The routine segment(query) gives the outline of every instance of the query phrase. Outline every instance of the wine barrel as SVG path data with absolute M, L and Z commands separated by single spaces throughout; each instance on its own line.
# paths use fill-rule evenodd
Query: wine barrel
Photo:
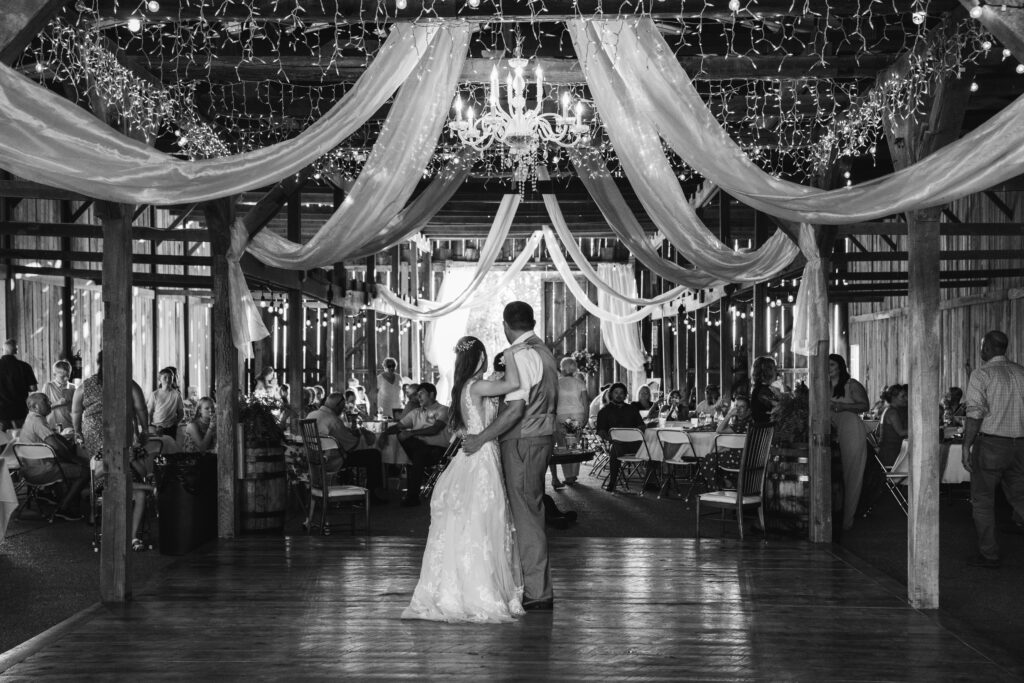
M 245 446 L 244 453 L 243 470 L 239 490 L 241 534 L 274 534 L 283 533 L 285 522 L 287 495 L 287 482 L 286 463 L 283 446 L 276 445 L 260 447 Z
M 767 466 L 764 503 L 765 523 L 769 530 L 805 533 L 809 526 L 809 461 L 807 444 L 796 444 L 786 447 L 777 445 L 772 447 Z

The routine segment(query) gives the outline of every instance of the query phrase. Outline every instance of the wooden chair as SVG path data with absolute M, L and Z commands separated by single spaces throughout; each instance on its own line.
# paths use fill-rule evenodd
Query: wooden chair
M 774 430 L 772 426 L 752 426 L 746 436 L 738 474 L 736 490 L 717 490 L 698 495 L 696 536 L 700 538 L 701 505 L 721 509 L 723 524 L 725 509 L 735 509 L 740 538 L 743 539 L 743 510 L 749 507 L 757 507 L 762 529 L 765 529 L 764 520 L 763 499 L 768 457 Z
M 666 470 L 664 482 L 659 492 L 659 499 L 674 484 L 678 489 L 678 483 L 673 471 L 678 468 L 684 469 L 688 472 L 690 486 L 684 499 L 688 501 L 697 482 L 696 471 L 701 461 L 695 454 L 688 434 L 682 430 L 661 428 L 655 431 L 664 456 L 663 461 Z M 673 454 L 669 457 L 670 450 Z
M 27 491 L 26 499 L 15 511 L 17 519 L 21 519 L 22 512 L 35 502 L 38 512 L 52 524 L 58 505 L 55 501 L 49 515 L 44 514 L 40 502 L 40 494 L 45 491 L 54 495 L 54 501 L 59 500 L 59 495 L 50 490 L 59 485 L 67 486 L 66 476 L 52 447 L 44 443 L 30 444 L 16 443 L 13 447 L 14 454 L 19 466 L 19 476 Z
M 639 444 L 632 455 L 625 455 L 618 458 L 620 465 L 618 481 L 612 483 L 617 486 L 620 482 L 628 491 L 629 487 L 628 482 L 630 477 L 638 474 L 641 467 L 652 460 L 644 438 L 644 432 L 638 428 L 611 428 L 609 432 L 610 440 L 613 446 L 618 445 L 625 446 L 627 450 L 631 450 L 633 446 Z M 640 495 L 643 495 L 643 487 L 651 476 L 653 470 L 649 470 L 641 486 Z
M 327 509 L 331 502 L 346 502 L 355 504 L 351 511 L 353 533 L 355 528 L 355 518 L 361 509 L 357 506 L 361 502 L 365 512 L 366 530 L 370 530 L 370 489 L 358 486 L 332 484 L 331 479 L 338 473 L 328 471 L 323 439 L 318 431 L 315 420 L 301 420 L 300 425 L 309 471 L 309 497 L 308 514 L 304 525 L 308 533 L 312 532 L 316 502 L 320 502 L 321 510 L 319 527 L 322 535 L 328 535 L 330 531 L 327 520 Z M 337 446 L 332 438 L 326 444 Z

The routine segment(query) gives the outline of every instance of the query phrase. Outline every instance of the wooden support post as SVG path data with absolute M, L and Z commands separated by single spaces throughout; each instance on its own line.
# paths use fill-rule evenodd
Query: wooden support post
M 733 379 L 733 319 L 729 309 L 732 304 L 730 297 L 726 296 L 720 302 L 719 350 L 719 384 L 723 398 L 730 398 Z M 722 243 L 728 246 L 732 244 L 731 231 L 731 216 L 730 207 L 731 197 L 723 191 L 719 191 L 718 195 L 719 203 L 719 238 Z
M 750 335 L 750 364 L 756 358 L 767 353 L 768 345 L 767 319 L 768 315 L 767 296 L 767 283 L 758 283 L 753 288 L 753 314 L 752 331 Z M 754 219 L 754 241 L 757 248 L 763 245 L 768 238 L 769 230 L 769 218 L 760 212 L 756 212 Z
M 942 342 L 939 332 L 940 287 L 937 275 L 939 271 L 939 209 L 908 213 L 908 271 L 910 278 L 907 319 L 910 368 L 909 379 L 913 397 L 909 405 L 909 459 L 910 463 L 908 529 L 908 594 L 911 604 L 918 608 L 933 609 L 938 607 L 939 587 L 939 519 L 940 448 L 937 426 L 941 421 L 939 405 L 932 397 L 943 395 L 940 389 L 940 347 Z
M 234 200 L 222 199 L 203 205 L 210 238 L 210 249 L 213 262 L 211 270 L 213 280 L 211 320 L 212 334 L 212 347 L 211 368 L 214 373 L 215 400 L 216 404 L 218 504 L 218 538 L 233 538 L 237 532 L 236 491 L 236 467 L 237 455 L 242 445 L 238 443 L 238 421 L 239 353 L 233 342 L 230 321 L 230 297 L 227 254 L 231 243 L 230 229 L 234 219 Z
M 74 279 L 65 276 L 61 296 L 61 329 L 62 351 L 63 358 L 70 361 L 74 353 L 73 346 L 73 312 L 74 290 Z M 72 211 L 70 201 L 62 200 L 60 204 L 61 222 L 71 222 Z M 61 248 L 68 252 L 72 251 L 72 238 L 61 238 Z
M 366 310 L 365 341 L 365 354 L 366 378 L 364 385 L 367 397 L 376 397 L 377 389 L 377 344 L 376 313 L 372 310 Z M 372 286 L 376 281 L 375 256 L 369 256 L 366 260 L 366 281 L 368 286 Z
M 909 445 L 908 597 L 912 606 L 919 609 L 936 609 L 939 605 L 939 497 L 940 463 L 939 433 L 940 413 L 935 397 L 940 395 L 940 354 L 935 351 L 943 344 L 939 333 L 940 273 L 940 234 L 938 222 L 942 206 L 907 214 L 908 290 L 907 340 L 911 391 L 909 409 Z M 958 138 L 962 125 L 972 79 L 969 74 L 943 77 L 931 90 L 931 101 L 920 108 L 928 117 L 887 118 L 882 124 L 896 169 L 905 168 Z M 948 32 L 956 31 L 955 22 L 949 22 Z M 882 72 L 878 79 L 888 78 L 889 74 Z
M 304 369 L 305 351 L 303 343 L 303 337 L 306 326 L 306 317 L 303 297 L 301 289 L 288 290 L 288 307 L 286 376 L 290 389 L 290 398 L 292 406 L 298 415 L 305 417 L 304 406 Z M 287 200 L 287 238 L 294 242 L 301 242 L 301 192 L 297 189 Z
M 812 337 L 824 336 L 816 345 L 816 353 L 808 357 L 809 419 L 808 439 L 809 443 L 809 485 L 810 489 L 809 516 L 809 541 L 816 543 L 831 543 L 833 539 L 831 480 L 831 385 L 829 377 L 828 300 L 826 296 L 811 303 L 817 310 L 817 320 L 827 329 L 815 331 Z M 829 256 L 835 233 L 833 229 L 818 227 L 818 243 L 822 258 L 822 280 L 829 271 Z
M 421 335 L 421 323 L 417 320 L 412 320 L 409 328 L 410 340 L 410 366 L 406 369 L 406 373 L 414 382 L 418 382 L 421 375 L 422 356 Z M 417 247 L 413 244 L 411 253 L 409 290 L 411 297 L 415 300 L 419 299 L 420 277 L 419 253 Z
M 102 328 L 103 358 L 102 366 L 104 419 L 103 424 L 104 460 L 107 478 L 104 493 L 104 508 L 102 518 L 103 540 L 100 559 L 101 599 L 105 602 L 125 602 L 131 599 L 130 560 L 130 541 L 132 488 L 129 463 L 134 439 L 131 367 L 132 331 L 132 275 L 131 206 L 99 202 L 96 210 L 102 220 L 104 237 L 103 241 L 102 292 L 104 311 Z
M 332 328 L 334 345 L 331 350 L 333 361 L 333 371 L 328 380 L 330 384 L 328 391 L 344 391 L 346 376 L 346 311 L 342 309 L 334 309 Z M 347 288 L 346 275 L 344 264 L 339 262 L 335 264 L 332 273 L 332 281 L 334 285 L 334 289 L 336 296 Z
M 709 383 L 708 374 L 708 359 L 709 341 L 708 326 L 705 319 L 709 311 L 707 307 L 696 310 L 695 347 L 694 382 L 697 403 L 703 400 L 706 387 Z

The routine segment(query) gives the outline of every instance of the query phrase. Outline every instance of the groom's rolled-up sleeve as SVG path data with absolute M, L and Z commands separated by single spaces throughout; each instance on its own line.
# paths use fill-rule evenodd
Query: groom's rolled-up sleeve
M 525 349 L 513 355 L 520 377 L 520 387 L 504 396 L 506 402 L 518 400 L 527 401 L 529 396 L 529 392 L 532 387 L 539 383 L 543 375 L 543 368 L 540 356 L 534 349 Z

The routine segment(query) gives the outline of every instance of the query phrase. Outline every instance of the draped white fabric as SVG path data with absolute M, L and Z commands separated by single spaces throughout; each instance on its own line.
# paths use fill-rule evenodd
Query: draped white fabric
M 659 133 L 689 166 L 745 203 L 767 213 L 793 221 L 821 224 L 840 224 L 867 221 L 892 214 L 941 205 L 1024 173 L 1024 95 L 967 135 L 917 163 L 883 177 L 848 188 L 826 191 L 774 178 L 757 167 L 732 140 L 705 105 L 651 18 L 576 20 L 569 22 L 578 54 L 610 135 L 617 122 L 611 121 L 605 100 L 626 100 L 655 124 Z M 587 63 L 609 62 L 617 78 L 598 69 L 588 69 Z M 616 142 L 616 151 L 621 156 L 624 148 Z
M 782 233 L 778 233 L 759 249 L 748 253 L 738 252 L 721 243 L 698 219 L 686 197 L 663 151 L 657 130 L 632 95 L 633 88 L 615 71 L 608 53 L 614 51 L 607 45 L 611 40 L 608 22 L 572 20 L 568 25 L 579 60 L 607 132 L 625 172 L 649 216 L 662 233 L 695 267 L 724 281 L 750 283 L 760 282 L 779 274 L 798 254 L 798 247 Z
M 802 252 L 807 259 L 795 305 L 791 342 L 793 352 L 805 355 L 816 355 L 818 341 L 828 340 L 828 320 L 821 320 L 821 308 L 815 302 L 827 300 L 827 285 L 813 225 L 800 224 L 799 243 Z
M 249 247 L 250 253 L 263 262 L 276 267 L 302 270 L 331 265 L 364 251 L 368 244 L 382 245 L 381 236 L 409 228 L 399 217 L 436 148 L 451 102 L 451 97 L 462 69 L 468 45 L 469 31 L 453 29 L 440 32 L 435 40 L 436 51 L 432 66 L 402 86 L 365 165 L 342 204 L 310 240 L 304 244 L 297 244 L 271 232 L 263 231 L 254 238 Z M 450 197 L 458 185 L 442 179 L 432 194 L 422 205 L 437 212 L 439 199 Z M 452 181 L 460 175 L 464 180 L 469 154 L 462 154 L 450 172 Z M 422 219 L 424 212 L 421 208 L 415 212 Z
M 678 286 L 667 291 L 661 295 L 650 299 L 631 298 L 616 290 L 602 279 L 590 264 L 574 239 L 561 211 L 556 195 L 544 194 L 543 199 L 554 229 L 570 257 L 587 280 L 610 295 L 621 299 L 631 304 L 641 306 L 662 304 L 679 298 L 689 291 L 688 287 Z M 553 251 L 550 240 L 548 246 L 549 251 Z
M 600 324 L 602 339 L 614 359 L 624 367 L 633 372 L 642 372 L 645 360 L 645 354 L 640 337 L 639 328 L 636 323 L 622 324 L 601 320 Z M 618 264 L 598 264 L 597 268 L 599 276 L 619 291 L 631 297 L 636 297 L 637 291 L 632 267 Z M 630 313 L 631 306 L 617 297 L 612 297 L 600 289 L 598 295 L 598 307 L 626 316 Z
M 245 359 L 253 358 L 252 343 L 266 337 L 270 334 L 262 320 L 259 309 L 255 304 L 246 283 L 239 259 L 244 254 L 249 235 L 244 222 L 240 219 L 236 219 L 231 226 L 231 238 L 230 245 L 226 258 L 228 264 L 229 308 L 233 344 L 241 353 Z
M 242 154 L 199 161 L 182 161 L 117 132 L 85 110 L 57 94 L 46 90 L 3 64 L 0 69 L 0 166 L 23 178 L 76 191 L 95 198 L 119 202 L 161 205 L 205 201 L 269 185 L 302 169 L 338 145 L 383 106 L 412 73 L 421 78 L 438 68 L 445 70 L 453 61 L 464 61 L 470 28 L 465 22 L 396 24 L 384 45 L 358 81 L 328 113 L 294 139 Z M 451 88 L 432 94 L 450 103 Z
M 377 293 L 383 303 L 382 311 L 421 321 L 439 320 L 461 308 L 467 310 L 489 304 L 492 299 L 488 292 L 478 291 L 497 259 L 506 239 L 517 209 L 521 201 L 521 194 L 506 194 L 503 198 L 481 251 L 479 261 L 468 266 L 472 275 L 459 290 L 448 298 L 439 297 L 438 303 L 409 303 L 382 284 L 377 286 Z M 511 264 L 495 288 L 502 289 L 523 269 L 533 255 L 542 238 L 539 232 L 531 236 L 525 247 Z

